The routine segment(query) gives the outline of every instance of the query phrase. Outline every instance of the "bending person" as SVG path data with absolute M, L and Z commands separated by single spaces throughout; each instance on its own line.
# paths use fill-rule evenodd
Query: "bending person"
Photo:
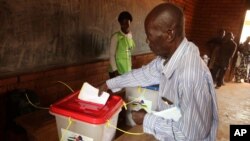
M 122 75 L 108 80 L 104 84 L 100 86 L 100 90 L 105 90 L 110 89 L 114 92 L 118 91 L 125 87 L 146 86 L 157 84 L 159 84 L 159 93 L 157 103 L 157 111 L 163 111 L 175 107 L 180 112 L 181 116 L 179 119 L 165 118 L 169 115 L 160 116 L 152 113 L 148 113 L 143 109 L 132 112 L 132 117 L 136 124 L 141 125 L 142 123 L 144 132 L 154 135 L 158 140 L 165 141 L 172 141 L 176 140 L 187 141 L 215 141 L 216 137 L 218 122 L 218 117 L 216 97 L 211 74 L 208 68 L 200 56 L 198 48 L 195 44 L 186 39 L 184 29 L 184 17 L 183 12 L 180 8 L 173 4 L 168 3 L 164 3 L 155 7 L 147 16 L 144 23 L 148 44 L 153 53 L 157 55 L 157 57 L 145 66 Z

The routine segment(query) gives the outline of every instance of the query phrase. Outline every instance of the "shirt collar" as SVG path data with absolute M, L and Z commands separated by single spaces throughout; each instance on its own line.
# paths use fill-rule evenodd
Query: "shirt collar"
M 123 33 L 120 29 L 119 32 L 123 35 L 128 37 L 132 36 L 132 32 L 130 30 L 127 34 Z
M 164 66 L 162 67 L 164 67 L 163 70 L 163 74 L 168 78 L 170 78 L 171 77 L 173 73 L 176 69 L 181 61 L 181 58 L 185 52 L 185 51 L 187 48 L 188 44 L 188 40 L 185 38 L 184 38 L 181 43 L 178 47 L 174 53 L 168 61 L 166 65 Z

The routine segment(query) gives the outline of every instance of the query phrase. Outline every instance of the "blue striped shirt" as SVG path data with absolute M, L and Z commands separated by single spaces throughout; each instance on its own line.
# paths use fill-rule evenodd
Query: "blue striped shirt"
M 143 86 L 147 86 L 155 84 L 160 84 L 159 89 L 158 105 L 157 110 L 160 111 L 167 109 L 174 106 L 179 106 L 182 116 L 177 122 L 170 119 L 166 119 L 149 113 L 148 112 L 144 118 L 143 125 L 144 132 L 154 135 L 158 140 L 165 141 L 170 141 L 175 140 L 182 141 L 215 141 L 216 137 L 218 122 L 217 104 L 215 92 L 211 75 L 206 65 L 201 58 L 197 47 L 191 42 L 189 42 L 185 37 L 165 66 L 164 61 L 161 57 L 157 57 L 147 65 L 118 77 L 108 80 L 107 81 L 107 85 L 111 90 L 115 91 L 125 87 Z M 174 103 L 173 105 L 167 105 L 162 101 L 161 97 L 165 97 Z

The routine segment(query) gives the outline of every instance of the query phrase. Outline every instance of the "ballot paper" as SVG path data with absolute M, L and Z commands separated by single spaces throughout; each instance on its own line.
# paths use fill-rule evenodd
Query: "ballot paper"
M 99 89 L 96 88 L 89 84 L 90 83 L 85 82 L 82 87 L 78 96 L 79 99 L 85 101 L 94 103 L 98 104 L 105 105 L 110 95 L 110 94 L 106 92 L 102 92 L 102 95 L 100 96 L 98 96 Z
M 173 107 L 171 108 L 157 112 L 156 111 L 152 111 L 153 114 L 161 117 L 165 119 L 171 119 L 177 122 L 180 118 L 181 117 L 181 113 L 179 108 L 177 107 Z

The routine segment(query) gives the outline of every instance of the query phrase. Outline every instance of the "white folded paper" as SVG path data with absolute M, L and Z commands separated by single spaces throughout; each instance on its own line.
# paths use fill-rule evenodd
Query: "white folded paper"
M 180 109 L 177 107 L 173 107 L 162 111 L 156 112 L 157 111 L 152 111 L 153 114 L 161 117 L 165 119 L 171 119 L 175 121 L 178 121 L 180 119 L 181 115 Z
M 85 82 L 82 87 L 78 96 L 79 99 L 85 101 L 94 103 L 98 104 L 105 105 L 110 95 L 110 94 L 106 92 L 102 92 L 102 95 L 100 96 L 98 96 L 99 89 L 96 88 L 89 84 L 90 83 Z

